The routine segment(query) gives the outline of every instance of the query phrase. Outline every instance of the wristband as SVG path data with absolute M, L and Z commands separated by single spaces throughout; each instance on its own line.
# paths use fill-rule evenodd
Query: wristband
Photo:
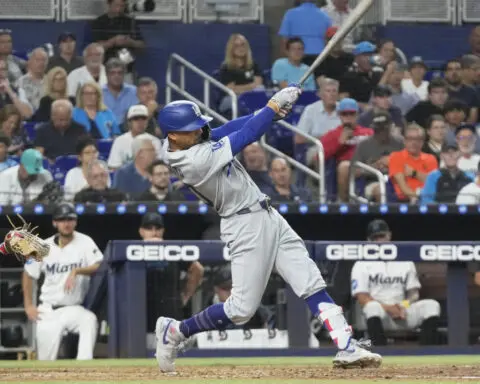
M 274 111 L 275 113 L 279 113 L 280 112 L 280 108 L 279 104 L 275 101 L 271 99 L 270 99 L 267 104 L 267 108 L 268 107 Z

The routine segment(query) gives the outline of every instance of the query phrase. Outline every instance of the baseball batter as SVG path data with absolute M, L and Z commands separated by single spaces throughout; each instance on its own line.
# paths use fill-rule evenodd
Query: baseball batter
M 360 304 L 366 322 L 368 333 L 374 345 L 386 345 L 387 341 L 384 330 L 416 329 L 420 326 L 420 344 L 425 345 L 439 344 L 438 326 L 440 313 L 440 306 L 437 301 L 430 299 L 419 300 L 419 289 L 421 288 L 414 262 L 378 261 L 359 261 L 354 264 L 351 275 L 352 283 L 352 294 Z M 376 242 L 391 242 L 391 233 L 387 223 L 382 220 L 373 220 L 367 228 L 367 239 Z
M 356 366 L 378 367 L 381 363 L 381 356 L 365 349 L 367 345 L 352 339 L 352 330 L 344 318 L 342 309 L 336 305 L 325 290 L 325 283 L 315 263 L 311 260 L 302 240 L 292 229 L 280 214 L 270 206 L 268 197 L 261 193 L 235 156 L 246 146 L 260 139 L 274 120 L 284 118 L 302 91 L 297 87 L 292 86 L 283 89 L 275 94 L 264 108 L 254 114 L 236 119 L 216 129 L 210 130 L 209 123 L 212 119 L 202 115 L 198 106 L 190 101 L 176 101 L 165 106 L 159 114 L 159 125 L 167 137 L 165 144 L 166 159 L 173 173 L 205 202 L 218 212 L 221 218 L 221 238 L 228 246 L 231 258 L 232 282 L 232 291 L 225 303 L 217 303 L 184 321 L 161 317 L 157 320 L 156 329 L 157 345 L 156 356 L 161 372 L 171 372 L 175 370 L 174 362 L 180 347 L 185 344 L 192 335 L 209 330 L 224 329 L 234 324 L 238 325 L 245 324 L 254 314 L 259 304 L 271 273 L 274 268 L 292 288 L 298 296 L 304 299 L 311 310 L 327 328 L 339 351 L 334 359 L 334 365 L 343 367 Z
M 42 360 L 53 360 L 57 358 L 59 348 L 62 338 L 66 332 L 79 333 L 79 338 L 77 359 L 82 360 L 92 359 L 94 347 L 97 335 L 97 318 L 93 313 L 82 306 L 89 284 L 89 276 L 96 272 L 103 258 L 102 254 L 95 243 L 89 236 L 75 231 L 78 217 L 72 204 L 62 202 L 56 209 L 53 215 L 53 224 L 57 230 L 57 234 L 45 240 L 51 246 L 48 254 L 42 261 L 28 260 L 25 265 L 23 278 L 24 306 L 29 319 L 36 323 L 36 335 L 37 359 Z M 40 292 L 40 305 L 34 307 L 32 299 L 32 279 L 37 280 L 43 272 L 45 279 Z

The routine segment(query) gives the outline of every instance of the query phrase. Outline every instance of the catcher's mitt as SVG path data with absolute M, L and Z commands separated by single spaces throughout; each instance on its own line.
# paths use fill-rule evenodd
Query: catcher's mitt
M 50 248 L 49 244 L 46 243 L 33 232 L 37 227 L 32 228 L 30 223 L 27 223 L 19 214 L 18 216 L 24 225 L 16 227 L 8 215 L 7 217 L 13 229 L 6 234 L 4 242 L 6 250 L 10 254 L 14 254 L 21 262 L 31 258 L 40 261 L 48 255 Z

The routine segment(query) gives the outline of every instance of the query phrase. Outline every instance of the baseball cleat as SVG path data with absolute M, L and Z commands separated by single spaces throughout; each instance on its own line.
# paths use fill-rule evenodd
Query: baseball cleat
M 179 322 L 171 318 L 159 317 L 156 323 L 156 339 L 157 343 L 156 350 L 156 357 L 160 370 L 165 373 L 171 373 L 175 372 L 175 362 L 179 349 L 180 345 L 185 343 L 186 339 L 179 330 Z
M 335 368 L 376 368 L 380 367 L 382 360 L 381 355 L 368 351 L 372 343 L 368 340 L 362 340 L 358 341 L 353 339 L 351 340 L 352 346 L 351 351 L 350 349 L 339 351 L 333 360 L 333 364 Z

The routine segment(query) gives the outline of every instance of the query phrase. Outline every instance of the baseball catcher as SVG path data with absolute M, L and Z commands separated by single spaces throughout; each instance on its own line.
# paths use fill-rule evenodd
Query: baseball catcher
M 29 259 L 33 259 L 40 261 L 49 254 L 50 246 L 46 243 L 34 232 L 37 227 L 32 227 L 31 223 L 27 223 L 19 214 L 18 216 L 22 222 L 22 226 L 16 226 L 8 216 L 7 217 L 13 229 L 9 231 L 5 237 L 4 242 L 0 246 L 0 253 L 4 255 L 11 254 L 16 256 L 20 261 L 24 262 Z

